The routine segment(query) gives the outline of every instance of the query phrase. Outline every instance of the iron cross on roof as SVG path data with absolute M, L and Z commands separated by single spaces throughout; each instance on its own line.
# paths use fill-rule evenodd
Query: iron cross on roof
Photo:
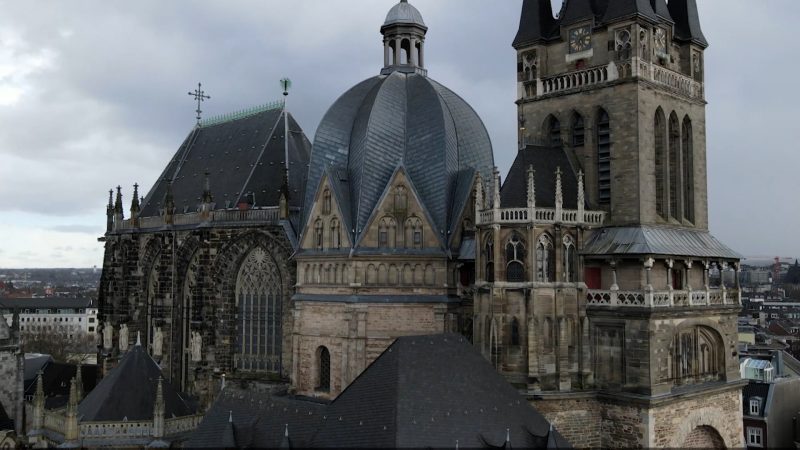
M 202 89 L 201 83 L 198 83 L 197 89 L 193 92 L 188 92 L 188 95 L 193 96 L 197 102 L 197 109 L 196 111 L 197 115 L 196 117 L 198 126 L 200 124 L 202 111 L 201 108 L 201 102 L 212 97 L 205 95 L 205 93 Z

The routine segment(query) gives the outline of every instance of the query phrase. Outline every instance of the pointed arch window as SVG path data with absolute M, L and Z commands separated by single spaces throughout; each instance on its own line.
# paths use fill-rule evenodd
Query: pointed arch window
M 563 270 L 566 283 L 567 282 L 576 282 L 577 253 L 574 239 L 569 235 L 565 235 L 563 239 L 564 252 L 563 265 Z
M 536 248 L 537 266 L 537 281 L 542 282 L 555 282 L 555 253 L 553 243 L 549 235 L 544 234 L 539 237 Z
M 325 189 L 323 193 L 323 214 L 327 215 L 331 213 L 331 194 L 330 190 L 326 189 Z
M 669 185 L 669 214 L 672 219 L 680 220 L 679 198 L 680 186 L 680 131 L 678 119 L 674 112 L 670 115 L 669 126 L 669 155 L 668 159 Z
M 330 240 L 331 248 L 336 249 L 341 249 L 341 233 L 339 219 L 335 217 L 331 219 L 330 226 Z
M 506 278 L 508 282 L 522 282 L 526 281 L 526 276 L 524 263 L 525 257 L 525 246 L 519 235 L 515 231 L 506 246 Z
M 611 134 L 610 119 L 608 113 L 603 109 L 599 109 L 596 130 L 596 139 L 598 178 L 598 202 L 601 204 L 610 204 L 611 198 Z
M 561 125 L 559 120 L 554 116 L 552 115 L 548 117 L 545 126 L 545 128 L 548 144 L 552 146 L 562 146 L 561 129 Z
M 485 268 L 485 278 L 487 282 L 494 282 L 494 245 L 492 237 L 488 235 L 484 249 L 484 260 L 486 261 Z
M 406 247 L 419 249 L 423 247 L 423 236 L 422 221 L 418 218 L 413 216 L 406 221 Z
M 395 188 L 394 197 L 394 209 L 397 211 L 407 211 L 408 196 L 406 186 L 400 185 Z
M 657 109 L 654 121 L 654 141 L 655 145 L 654 154 L 654 161 L 655 171 L 654 175 L 655 183 L 655 200 L 656 210 L 659 216 L 663 219 L 668 219 L 665 184 L 667 163 L 665 163 L 666 147 L 666 119 L 662 108 Z
M 695 219 L 694 206 L 694 170 L 693 137 L 692 126 L 690 118 L 688 116 L 684 118 L 682 129 L 682 153 L 683 175 L 683 196 L 684 218 L 690 222 L 694 223 Z
M 584 121 L 583 116 L 576 112 L 573 115 L 571 131 L 572 147 L 583 147 L 585 143 L 585 125 Z
M 324 227 L 322 219 L 317 219 L 315 223 L 314 232 L 314 244 L 316 248 L 320 250 L 323 249 L 324 243 L 323 235 Z
M 378 237 L 378 248 L 394 248 L 396 245 L 396 222 L 394 218 L 390 217 L 385 217 L 379 222 Z
M 329 350 L 324 346 L 320 346 L 317 350 L 317 364 L 318 370 L 317 379 L 317 391 L 325 392 L 329 392 L 331 384 L 330 380 L 331 368 L 331 359 Z
M 282 285 L 280 273 L 277 265 L 270 254 L 263 247 L 256 247 L 247 254 L 240 267 L 236 285 L 236 337 L 234 363 L 237 370 L 260 372 L 281 373 L 281 357 L 282 335 L 281 329 L 282 305 Z

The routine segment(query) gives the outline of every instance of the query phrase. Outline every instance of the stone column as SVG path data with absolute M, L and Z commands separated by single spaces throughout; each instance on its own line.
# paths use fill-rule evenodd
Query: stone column
M 672 269 L 674 265 L 674 261 L 672 259 L 668 259 L 665 261 L 667 269 L 667 288 L 669 295 L 670 306 L 674 306 L 673 288 L 672 275 Z
M 419 66 L 424 69 L 424 41 L 420 41 L 419 56 Z
M 390 64 L 390 47 L 389 40 L 384 40 L 384 67 L 388 67 Z
M 396 37 L 394 41 L 395 41 L 394 65 L 400 65 L 401 63 L 401 56 L 402 50 L 401 45 L 402 39 L 398 37 Z
M 647 258 L 644 262 L 643 266 L 645 270 L 645 290 L 652 291 L 653 287 L 651 283 L 651 274 L 654 263 L 654 258 Z
M 418 58 L 416 46 L 416 39 L 412 38 L 411 40 L 410 38 L 410 49 L 409 56 L 410 64 L 414 66 L 418 66 Z
M 619 290 L 619 288 L 617 280 L 617 261 L 613 259 L 610 261 L 610 265 L 612 270 L 612 284 L 610 288 L 610 290 L 615 291 Z

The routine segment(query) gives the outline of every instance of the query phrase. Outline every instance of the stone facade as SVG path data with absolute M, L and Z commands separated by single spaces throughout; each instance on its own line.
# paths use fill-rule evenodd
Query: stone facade
M 0 381 L 0 403 L 10 419 L 14 420 L 15 432 L 17 436 L 21 436 L 23 432 L 24 417 L 23 400 L 24 396 L 23 385 L 24 369 L 23 371 L 24 356 L 20 348 L 19 331 L 19 316 L 15 313 L 10 327 L 4 319 L 0 320 Z

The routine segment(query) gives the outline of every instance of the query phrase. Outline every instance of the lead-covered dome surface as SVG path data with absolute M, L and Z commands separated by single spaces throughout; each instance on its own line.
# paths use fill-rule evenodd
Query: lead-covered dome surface
M 422 74 L 399 70 L 362 81 L 339 98 L 328 111 L 319 125 L 312 150 L 305 204 L 310 206 L 324 172 L 333 169 L 329 176 L 338 178 L 340 201 L 348 228 L 358 236 L 365 227 L 395 171 L 402 167 L 406 172 L 438 231 L 449 233 L 470 197 L 473 180 L 477 171 L 486 180 L 490 179 L 493 166 L 493 155 L 490 139 L 483 123 L 474 110 L 460 97 L 442 85 Z
M 426 28 L 422 15 L 415 7 L 403 0 L 399 3 L 390 9 L 383 25 L 384 27 L 386 26 L 398 24 L 415 24 Z

